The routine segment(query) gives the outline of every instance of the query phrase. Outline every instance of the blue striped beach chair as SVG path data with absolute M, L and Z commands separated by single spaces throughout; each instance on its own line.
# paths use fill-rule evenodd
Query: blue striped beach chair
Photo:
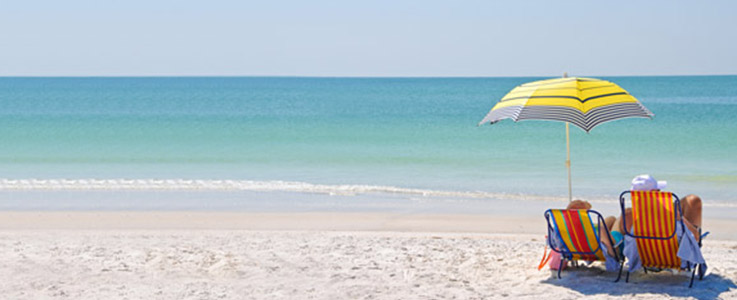
M 565 209 L 549 209 L 544 214 L 547 221 L 548 234 L 547 237 L 547 242 L 552 251 L 560 253 L 563 258 L 574 262 L 581 261 L 605 261 L 604 248 L 601 244 L 601 238 L 598 228 L 604 227 L 607 233 L 609 231 L 603 218 L 599 213 L 593 210 Z M 622 260 L 615 252 L 615 258 L 620 264 L 620 271 L 617 281 L 621 275 L 622 265 Z M 557 277 L 561 278 L 560 274 L 565 260 L 561 259 Z M 596 225 L 593 223 L 596 219 Z M 613 240 L 610 235 L 610 240 Z

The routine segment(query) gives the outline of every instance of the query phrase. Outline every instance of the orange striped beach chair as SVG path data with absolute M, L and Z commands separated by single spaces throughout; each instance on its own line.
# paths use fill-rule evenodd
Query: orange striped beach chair
M 559 252 L 564 259 L 576 262 L 580 260 L 583 261 L 605 261 L 599 229 L 602 225 L 608 234 L 609 231 L 603 218 L 599 213 L 593 210 L 565 209 L 549 209 L 544 214 L 547 221 L 548 233 L 547 238 L 547 242 L 552 251 Z M 620 275 L 621 277 L 622 261 L 617 253 L 615 258 L 620 264 Z M 564 261 L 562 258 L 558 270 L 558 278 L 560 278 L 561 271 Z M 597 225 L 593 224 L 596 219 Z
M 679 197 L 671 192 L 655 191 L 625 191 L 620 196 L 620 205 L 622 214 L 625 214 L 625 195 L 630 193 L 633 221 L 632 232 L 625 228 L 625 234 L 634 238 L 643 268 L 647 273 L 647 268 L 672 269 L 681 269 L 681 260 L 677 255 L 679 248 L 679 244 L 676 224 L 681 223 L 681 233 L 685 235 L 686 227 L 677 216 L 682 215 Z M 693 285 L 694 276 L 699 264 L 694 266 L 689 287 Z M 628 269 L 626 283 L 630 277 Z M 700 273 L 700 279 L 704 275 Z

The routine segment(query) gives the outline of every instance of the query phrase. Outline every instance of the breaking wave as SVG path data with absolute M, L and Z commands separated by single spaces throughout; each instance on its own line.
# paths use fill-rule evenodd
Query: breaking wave
M 0 191 L 216 191 L 290 192 L 320 194 L 339 196 L 351 196 L 365 194 L 387 194 L 429 197 L 486 199 L 522 201 L 528 200 L 537 201 L 566 201 L 568 197 L 527 194 L 499 193 L 480 191 L 463 191 L 437 190 L 375 185 L 354 185 L 346 184 L 340 185 L 318 184 L 294 181 L 216 180 L 162 179 L 0 179 Z M 713 207 L 737 207 L 735 203 L 723 201 L 709 201 L 703 205 Z M 590 202 L 601 203 L 618 203 L 618 201 L 608 198 L 587 198 Z
M 523 195 L 477 191 L 457 191 L 435 190 L 373 185 L 338 185 L 316 184 L 293 181 L 214 180 L 160 179 L 0 179 L 0 191 L 117 191 L 121 190 L 132 191 L 249 191 L 272 192 L 290 192 L 313 193 L 333 195 L 382 194 L 395 194 L 430 197 L 484 198 L 488 199 L 517 199 L 558 201 L 564 198 L 558 197 Z

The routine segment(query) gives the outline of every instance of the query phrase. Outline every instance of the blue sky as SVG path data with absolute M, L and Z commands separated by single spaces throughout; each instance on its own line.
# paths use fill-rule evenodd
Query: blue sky
M 4 3 L 0 15 L 0 76 L 226 75 L 269 76 L 559 76 L 564 72 L 579 76 L 648 75 L 737 74 L 737 1 L 340 1 L 141 1 L 41 1 L 30 0 Z

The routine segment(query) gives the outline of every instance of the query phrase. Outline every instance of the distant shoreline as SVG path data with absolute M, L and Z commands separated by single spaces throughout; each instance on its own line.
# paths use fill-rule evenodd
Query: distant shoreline
M 366 76 L 358 75 L 336 76 L 296 75 L 167 75 L 161 74 L 159 75 L 0 75 L 0 79 L 15 78 L 285 78 L 308 79 L 312 78 L 317 79 L 483 79 L 487 78 L 492 79 L 503 79 L 508 78 L 512 79 L 525 78 L 553 78 L 560 77 L 560 75 L 546 75 L 512 76 Z M 726 77 L 737 76 L 737 74 L 700 74 L 659 75 L 655 74 L 645 75 L 595 75 L 579 74 L 583 77 L 609 78 L 656 77 Z

